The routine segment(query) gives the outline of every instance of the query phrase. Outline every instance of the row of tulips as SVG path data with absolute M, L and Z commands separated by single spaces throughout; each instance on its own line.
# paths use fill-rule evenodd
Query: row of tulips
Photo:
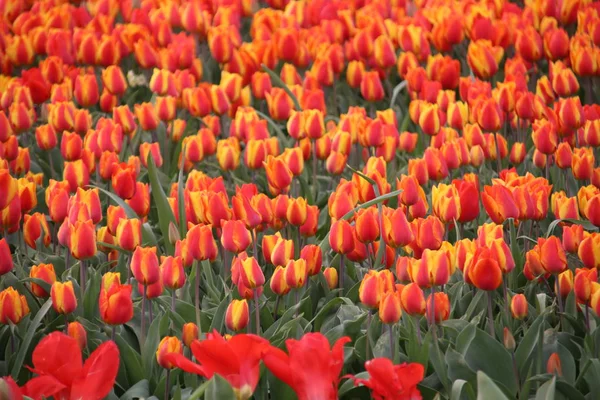
M 80 2 L 19 0 L 0 3 L 0 352 L 7 361 L 1 368 L 0 392 L 10 398 L 103 399 L 156 397 L 198 399 L 300 398 L 447 399 L 557 397 L 583 399 L 600 390 L 598 367 L 600 294 L 597 271 L 600 265 L 600 167 L 595 166 L 600 137 L 600 110 L 595 90 L 600 72 L 600 7 L 588 0 L 529 0 L 522 6 L 508 1 L 291 0 L 99 1 Z

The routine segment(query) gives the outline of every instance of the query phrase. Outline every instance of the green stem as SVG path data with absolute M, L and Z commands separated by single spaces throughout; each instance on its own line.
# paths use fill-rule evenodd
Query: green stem
M 489 328 L 490 334 L 493 338 L 497 337 L 495 335 L 495 331 L 493 313 L 493 294 L 492 290 L 487 292 L 488 296 L 488 310 Z
M 200 335 L 201 330 L 200 319 L 200 269 L 199 264 L 197 260 L 195 260 L 193 265 L 195 270 L 195 296 L 194 300 L 196 319 L 196 324 L 198 327 L 198 334 Z
M 254 296 L 255 316 L 255 326 L 256 334 L 259 335 L 260 333 L 260 319 L 259 306 L 259 302 L 258 289 L 254 289 Z

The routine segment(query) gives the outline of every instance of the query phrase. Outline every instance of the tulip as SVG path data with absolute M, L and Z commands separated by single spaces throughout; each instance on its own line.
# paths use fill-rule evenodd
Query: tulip
M 502 48 L 498 46 L 493 46 L 491 42 L 487 40 L 478 40 L 476 41 L 471 41 L 468 47 L 467 56 L 467 62 L 477 77 L 481 79 L 490 79 L 497 72 L 499 64 L 504 55 L 504 52 Z
M 556 352 L 551 354 L 548 360 L 546 365 L 547 373 L 556 375 L 557 376 L 563 376 L 561 362 L 558 352 L 557 354 Z
M 284 271 L 285 278 L 287 285 L 291 288 L 299 289 L 305 285 L 308 276 L 307 265 L 306 260 L 302 259 L 296 260 L 289 260 Z
M 44 214 L 39 213 L 35 213 L 30 215 L 28 214 L 24 215 L 23 234 L 24 240 L 27 245 L 34 250 L 37 249 L 37 242 L 40 238 L 40 243 L 46 247 L 50 244 L 51 238 L 49 226 Z
M 198 338 L 198 334 L 199 330 L 198 326 L 194 323 L 190 322 L 191 323 L 185 323 L 182 328 L 182 340 L 185 346 L 189 348 L 191 346 L 192 342 Z
M 228 329 L 233 331 L 238 332 L 246 328 L 248 324 L 249 320 L 249 308 L 246 299 L 238 300 L 233 299 L 227 308 L 225 318 L 225 324 Z
M 31 267 L 30 274 L 30 278 L 40 279 L 41 281 L 45 282 L 51 286 L 56 280 L 56 276 L 53 264 L 39 264 Z M 35 283 L 31 283 L 31 291 L 38 297 L 48 297 L 49 293 L 41 286 Z
M 426 218 L 419 218 L 413 221 L 412 224 L 413 232 L 415 236 L 417 246 L 421 249 L 428 249 L 435 250 L 440 249 L 445 230 L 444 225 L 436 216 L 429 216 Z
M 156 354 L 157 363 L 163 368 L 167 369 L 171 369 L 175 367 L 172 363 L 166 360 L 166 356 L 174 353 L 179 354 L 183 354 L 183 346 L 181 341 L 177 337 L 171 336 L 165 336 L 160 342 L 157 349 Z
M 18 103 L 13 102 L 9 108 L 9 118 L 13 129 L 16 134 L 29 130 L 32 126 L 35 120 L 35 113 L 33 109 L 27 107 L 26 104 L 20 102 Z
M 5 325 L 12 324 L 18 324 L 30 311 L 25 296 L 20 294 L 14 288 L 9 286 L 8 288 L 0 292 L 0 323 Z
M 99 307 L 102 320 L 106 323 L 112 325 L 120 325 L 128 322 L 133 316 L 133 305 L 131 297 L 131 293 L 132 289 L 131 285 L 124 285 L 120 283 L 120 274 L 108 272 L 103 276 L 99 299 Z
M 85 108 L 90 107 L 98 103 L 99 97 L 98 82 L 97 84 L 96 76 L 92 74 L 87 74 L 83 75 L 78 75 L 75 80 L 74 96 L 77 102 L 80 106 Z
M 379 305 L 379 316 L 382 323 L 387 324 L 393 324 L 398 322 L 402 314 L 401 302 L 400 297 L 400 293 L 396 292 L 390 292 L 384 295 Z
M 383 99 L 385 95 L 383 87 L 377 71 L 367 71 L 362 74 L 362 79 L 360 84 L 360 88 L 361 94 L 365 100 L 372 102 L 379 101 Z
M 486 211 L 495 224 L 502 224 L 506 219 L 511 218 L 516 219 L 519 215 L 519 211 L 515 201 L 511 193 L 506 187 L 499 185 L 495 185 L 491 186 L 485 186 L 484 190 L 481 194 L 482 198 L 482 202 Z
M 332 267 L 327 267 L 323 272 L 326 281 L 330 290 L 332 290 L 336 288 L 338 284 L 338 276 L 337 269 L 336 269 Z
M 18 185 L 17 180 L 10 175 L 10 171 L 7 169 L 0 169 L 0 186 L 1 190 L 0 201 L 0 209 L 6 208 L 12 201 L 18 193 Z
M 340 219 L 332 224 L 331 227 L 329 237 L 329 243 L 333 251 L 340 254 L 346 254 L 352 251 L 354 247 L 353 238 L 352 228 L 348 222 Z
M 271 277 L 270 284 L 270 289 L 278 296 L 282 296 L 288 293 L 292 289 L 288 285 L 285 276 L 286 271 L 284 266 L 277 266 Z
M 79 347 L 82 351 L 86 348 L 87 344 L 87 333 L 85 329 L 81 323 L 75 321 L 68 324 L 67 332 L 70 337 L 76 340 Z
M 580 245 L 581 241 L 587 237 L 587 232 L 584 231 L 582 225 L 574 225 L 568 226 L 563 226 L 562 244 L 565 250 L 566 251 L 572 254 L 576 254 Z
M 549 155 L 554 154 L 557 148 L 558 142 L 558 137 L 555 125 L 548 121 L 543 120 L 541 121 L 536 121 L 533 125 L 532 139 L 537 150 L 544 154 Z
M 294 244 L 293 240 L 286 240 L 279 236 L 276 242 L 269 254 L 270 263 L 276 266 L 285 266 L 294 256 Z M 263 245 L 263 251 L 265 251 L 264 243 Z M 267 259 L 267 257 L 264 258 Z
M 485 248 L 479 248 L 475 253 L 469 263 L 465 267 L 465 272 L 468 276 L 469 281 L 475 286 L 481 290 L 492 291 L 498 288 L 502 283 L 502 271 L 496 259 L 492 257 L 491 252 Z
M 514 319 L 520 320 L 524 319 L 528 313 L 528 304 L 526 299 L 523 294 L 517 294 L 511 298 L 510 306 L 511 313 Z
M 134 277 L 140 283 L 145 286 L 155 284 L 160 278 L 160 273 L 158 257 L 156 253 L 156 247 L 142 247 L 138 246 L 133 253 L 131 258 L 130 267 Z
M 0 276 L 4 275 L 12 270 L 14 266 L 11 251 L 5 237 L 0 240 Z
M 427 299 L 427 315 L 432 315 L 435 319 L 435 323 L 440 323 L 448 319 L 450 314 L 450 302 L 447 294 L 442 292 L 437 292 L 432 295 L 429 295 Z
M 53 283 L 51 289 L 51 294 L 52 304 L 55 311 L 60 314 L 68 314 L 74 311 L 77 307 L 77 300 L 74 291 L 72 281 L 65 282 L 67 283 L 55 282 Z
M 502 111 L 494 98 L 480 100 L 477 104 L 474 112 L 478 123 L 482 130 L 487 131 L 495 132 L 499 130 L 503 123 Z
M 246 287 L 252 290 L 257 289 L 265 283 L 265 278 L 261 268 L 258 264 L 257 260 L 253 257 L 248 257 L 243 253 L 246 258 L 238 258 L 239 266 L 239 271 L 233 271 L 233 265 L 232 268 L 232 276 L 239 274 L 239 278 L 237 280 L 232 278 L 238 285 L 241 283 Z
M 96 253 L 97 250 L 96 245 L 96 233 L 94 225 L 90 219 L 86 221 L 78 221 L 70 227 L 70 236 L 69 247 L 73 257 L 79 260 L 84 260 L 93 257 Z
M 159 119 L 156 110 L 152 104 L 145 102 L 147 103 L 135 104 L 134 108 L 135 114 L 137 118 L 141 128 L 146 131 L 154 131 L 158 127 Z
M 564 271 L 567 267 L 566 255 L 560 239 L 555 236 L 551 236 L 547 239 L 541 238 L 538 239 L 538 243 L 542 266 L 547 273 L 554 274 L 558 274 Z
M 223 221 L 222 227 L 221 244 L 223 245 L 224 249 L 233 253 L 239 253 L 245 250 L 250 244 L 252 240 L 251 235 L 243 222 L 238 220 Z
M 141 220 L 136 218 L 132 219 L 128 219 L 123 217 L 118 222 L 115 234 L 117 246 L 127 251 L 133 251 L 141 244 L 142 228 Z
M 278 157 L 268 156 L 264 164 L 266 174 L 269 185 L 279 190 L 287 190 L 292 181 L 293 175 L 291 171 L 286 164 L 283 159 Z

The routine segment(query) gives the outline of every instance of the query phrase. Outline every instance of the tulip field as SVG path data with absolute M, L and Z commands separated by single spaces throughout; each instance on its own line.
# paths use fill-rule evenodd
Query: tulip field
M 485 400 L 540 399 L 593 400 L 600 394 L 600 1 L 585 0 L 0 0 L 0 399 L 111 400 L 156 399 L 195 400 Z

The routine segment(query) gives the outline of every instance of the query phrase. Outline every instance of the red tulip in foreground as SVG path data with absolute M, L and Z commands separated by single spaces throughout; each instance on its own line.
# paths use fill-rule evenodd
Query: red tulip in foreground
M 386 358 L 375 358 L 365 363 L 365 367 L 369 375 L 369 379 L 363 379 L 350 376 L 354 381 L 356 385 L 360 384 L 368 387 L 371 391 L 373 399 L 378 400 L 420 400 L 422 396 L 416 385 L 423 380 L 425 371 L 423 365 L 416 363 L 404 363 L 400 365 L 394 365 L 390 359 Z
M 119 367 L 120 360 L 119 351 L 115 343 L 111 341 L 105 342 L 92 352 L 86 361 L 82 361 L 82 354 L 77 340 L 60 332 L 53 332 L 40 341 L 33 352 L 32 359 L 33 366 L 32 370 L 37 376 L 33 378 L 22 387 L 23 394 L 35 400 L 52 397 L 61 400 L 100 400 L 107 396 L 113 387 Z
M 339 376 L 343 366 L 344 354 L 343 350 L 345 343 L 349 342 L 351 338 L 345 337 L 338 340 L 331 349 L 328 339 L 320 333 L 307 333 L 300 340 L 288 339 L 286 343 L 288 354 L 280 349 L 271 346 L 266 353 L 263 360 L 268 369 L 278 378 L 290 386 L 295 392 L 300 400 L 333 400 L 337 399 Z
M 259 365 L 261 359 L 269 344 L 267 340 L 255 335 L 247 334 L 234 335 L 229 341 L 215 331 L 202 341 L 196 340 L 191 343 L 191 351 L 198 364 L 191 361 L 179 353 L 171 353 L 164 356 L 164 361 L 187 372 L 196 374 L 210 379 L 214 374 L 218 374 L 225 378 L 234 389 L 240 399 L 249 399 L 258 384 L 260 372 Z

